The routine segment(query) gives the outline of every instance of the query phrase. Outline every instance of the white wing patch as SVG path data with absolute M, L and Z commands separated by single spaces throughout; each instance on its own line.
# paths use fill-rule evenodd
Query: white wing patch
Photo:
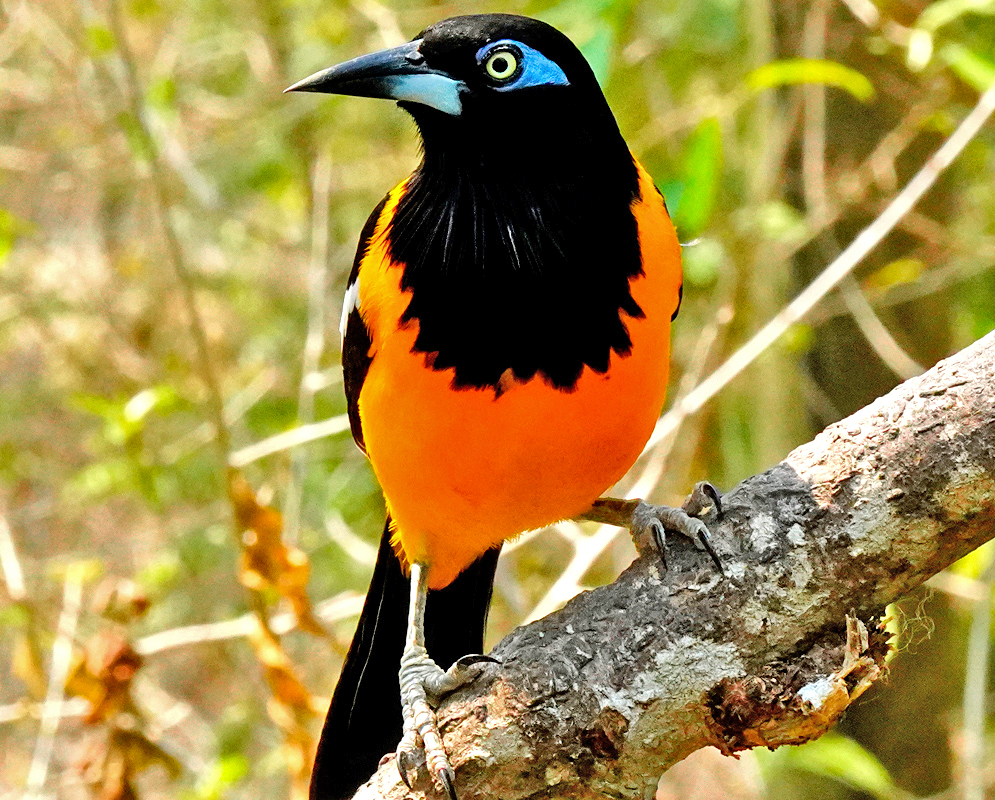
M 343 342 L 345 337 L 348 319 L 353 310 L 359 310 L 360 306 L 360 287 L 358 275 L 356 280 L 349 284 L 345 293 L 342 312 L 339 329 Z

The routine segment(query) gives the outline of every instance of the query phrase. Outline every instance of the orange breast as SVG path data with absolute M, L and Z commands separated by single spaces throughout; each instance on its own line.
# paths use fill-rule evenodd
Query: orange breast
M 668 373 L 670 319 L 678 304 L 681 279 L 680 250 L 672 224 L 649 176 L 639 167 L 641 196 L 633 208 L 639 232 L 644 274 L 630 281 L 633 296 L 646 315 L 640 319 L 624 317 L 632 342 L 631 354 L 623 358 L 613 353 L 608 373 L 600 375 L 586 367 L 573 392 L 555 390 L 539 379 L 511 385 L 496 398 L 493 389 L 451 389 L 452 370 L 435 371 L 426 367 L 424 355 L 412 353 L 418 324 L 398 325 L 411 297 L 400 289 L 402 269 L 385 255 L 384 230 L 403 191 L 404 183 L 392 192 L 359 273 L 361 297 L 360 312 L 371 331 L 373 358 L 358 401 L 367 450 L 395 525 L 394 543 L 403 559 L 427 564 L 431 588 L 444 587 L 485 550 L 510 537 L 581 513 L 628 470 L 646 442 L 663 405 Z

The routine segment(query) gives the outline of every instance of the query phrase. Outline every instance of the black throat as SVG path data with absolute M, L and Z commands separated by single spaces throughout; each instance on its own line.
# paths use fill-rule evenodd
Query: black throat
M 586 365 L 599 374 L 607 371 L 612 353 L 625 358 L 632 344 L 623 318 L 644 316 L 629 290 L 629 280 L 643 271 L 636 226 L 630 207 L 638 195 L 638 177 L 634 163 L 606 106 L 607 119 L 594 126 L 569 119 L 569 109 L 562 109 L 556 125 L 502 130 L 499 125 L 468 125 L 438 113 L 412 109 L 423 135 L 424 157 L 398 204 L 388 235 L 391 258 L 403 266 L 402 288 L 413 294 L 401 321 L 420 325 L 413 351 L 426 354 L 426 363 L 435 370 L 454 369 L 453 388 L 493 388 L 499 395 L 512 379 L 525 382 L 538 376 L 556 389 L 572 390 Z M 548 109 L 521 109 L 511 119 L 548 119 Z

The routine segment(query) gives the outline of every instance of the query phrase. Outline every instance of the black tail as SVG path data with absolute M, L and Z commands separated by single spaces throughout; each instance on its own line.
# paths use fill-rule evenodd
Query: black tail
M 329 708 L 319 741 L 310 786 L 310 800 L 345 800 L 374 773 L 381 757 L 396 748 L 402 734 L 398 671 L 405 636 L 409 601 L 409 583 L 390 544 L 389 520 L 382 538 L 365 604 Z M 499 547 L 482 555 L 449 586 L 429 593 L 425 618 L 427 650 L 432 658 L 445 669 L 463 655 L 481 652 Z

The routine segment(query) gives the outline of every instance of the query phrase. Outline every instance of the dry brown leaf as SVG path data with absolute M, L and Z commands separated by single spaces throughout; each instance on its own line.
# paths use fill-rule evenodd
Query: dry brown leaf
M 264 677 L 269 685 L 274 699 L 292 712 L 317 713 L 318 711 L 310 694 L 304 685 L 296 675 L 291 661 L 276 639 L 269 632 L 258 627 L 249 638 L 258 659 L 264 668 Z M 280 727 L 286 727 L 282 721 L 274 719 Z
M 164 767 L 173 779 L 178 778 L 183 768 L 176 759 L 139 731 L 113 725 L 107 733 L 91 737 L 87 742 L 83 752 L 76 762 L 76 767 L 96 800 L 138 800 L 133 785 L 133 777 L 150 766 L 157 765 Z
M 239 579 L 244 586 L 256 592 L 271 588 L 288 600 L 301 628 L 316 635 L 327 636 L 326 632 L 313 613 L 307 591 L 310 567 L 307 555 L 299 549 L 285 544 L 282 539 L 283 520 L 280 512 L 272 507 L 260 504 L 251 486 L 240 471 L 232 469 L 228 475 L 228 488 L 237 523 L 243 532 L 243 550 L 240 558 Z
M 76 655 L 69 672 L 65 686 L 66 693 L 86 699 L 92 706 L 85 722 L 92 724 L 109 719 L 113 714 L 131 707 L 130 684 L 135 674 L 144 661 L 125 637 L 115 631 L 103 630 L 94 635 L 86 645 L 82 654 Z
M 286 667 L 268 667 L 266 671 L 266 679 L 270 686 L 274 698 L 280 702 L 292 708 L 313 712 L 311 695 L 292 670 Z
M 123 624 L 127 624 L 136 621 L 149 609 L 150 602 L 144 588 L 131 579 L 108 578 L 102 581 L 95 590 L 92 606 L 96 612 L 107 618 Z
M 181 763 L 173 756 L 139 730 L 117 727 L 112 734 L 112 748 L 117 749 L 125 755 L 128 764 L 133 772 L 138 772 L 153 766 L 161 766 L 166 769 L 171 778 L 178 778 L 181 774 L 183 769 Z

